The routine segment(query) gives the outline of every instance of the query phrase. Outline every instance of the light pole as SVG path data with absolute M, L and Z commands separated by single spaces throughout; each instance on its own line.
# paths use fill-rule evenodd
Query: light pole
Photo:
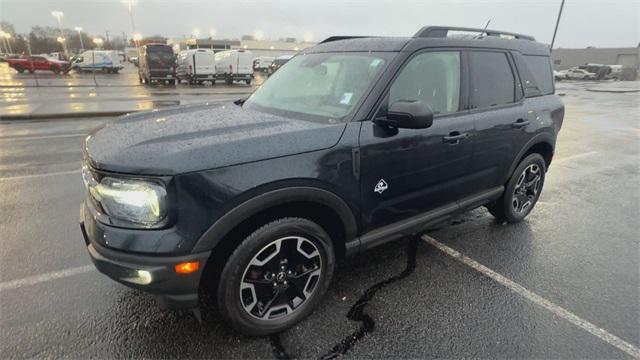
M 3 49 L 4 47 L 4 51 L 8 53 L 12 53 L 12 51 L 10 51 L 10 48 L 8 38 L 6 35 L 10 35 L 0 30 L 0 37 L 1 39 L 0 44 L 1 42 Z
M 121 0 L 121 2 L 127 6 L 128 11 L 130 19 L 132 30 L 133 35 L 134 43 L 136 47 L 138 58 L 140 57 L 139 40 L 136 40 L 136 35 L 140 34 L 136 34 L 136 30 L 132 10 L 133 6 L 136 1 L 137 0 Z M 140 39 L 142 38 L 140 35 Z
M 81 51 L 84 51 L 83 39 L 82 38 L 82 33 L 81 33 L 83 29 L 81 29 L 83 28 L 78 26 L 74 28 L 78 33 L 79 38 L 81 47 Z
M 52 16 L 56 17 L 58 23 L 61 36 L 62 37 L 64 38 L 64 32 L 63 34 L 61 19 L 64 15 L 64 12 L 55 10 L 51 12 Z M 69 58 L 68 57 L 68 51 L 66 45 L 66 44 L 63 40 L 62 44 L 64 53 L 65 53 L 65 57 Z

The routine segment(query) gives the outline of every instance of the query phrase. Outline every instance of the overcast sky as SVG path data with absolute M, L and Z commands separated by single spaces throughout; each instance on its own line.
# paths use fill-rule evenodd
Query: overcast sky
M 267 38 L 276 39 L 283 37 L 312 38 L 315 42 L 332 35 L 386 35 L 411 36 L 423 25 L 451 25 L 473 27 L 482 27 L 491 18 L 490 28 L 533 35 L 541 42 L 550 43 L 560 0 L 553 0 L 411 1 L 325 1 L 321 0 L 279 1 L 177 1 L 137 0 L 133 8 L 136 30 L 144 35 L 160 34 L 169 37 L 189 35 L 197 28 L 204 38 L 214 28 L 217 38 L 238 38 L 242 35 L 259 32 Z M 577 47 L 594 46 L 598 47 L 637 46 L 640 41 L 640 0 L 567 0 L 555 47 Z M 63 25 L 67 27 L 81 26 L 90 34 L 104 34 L 106 29 L 113 33 L 132 33 L 126 6 L 119 0 L 0 0 L 0 19 L 14 24 L 17 32 L 26 34 L 33 25 L 56 25 L 56 19 L 50 14 L 51 10 L 64 11 Z

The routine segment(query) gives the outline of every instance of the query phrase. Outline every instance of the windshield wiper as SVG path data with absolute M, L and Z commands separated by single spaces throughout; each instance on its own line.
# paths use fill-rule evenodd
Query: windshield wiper
M 239 106 L 242 107 L 242 106 L 246 101 L 249 98 L 247 97 L 239 99 L 235 101 L 234 100 L 234 104 Z

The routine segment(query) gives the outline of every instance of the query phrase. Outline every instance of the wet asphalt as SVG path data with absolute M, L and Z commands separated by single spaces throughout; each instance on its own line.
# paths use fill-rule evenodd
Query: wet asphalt
M 214 309 L 206 307 L 203 313 L 204 322 L 201 326 L 190 314 L 160 310 L 152 296 L 129 289 L 84 266 L 91 264 L 78 227 L 78 209 L 84 195 L 79 171 L 83 135 L 109 118 L 71 120 L 0 122 L 0 358 L 364 358 L 591 358 L 629 358 L 629 355 L 417 238 L 404 239 L 341 262 L 326 297 L 308 319 L 277 336 L 256 339 L 238 335 L 221 322 Z M 540 296 L 633 345 L 640 348 L 640 153 L 639 94 L 589 93 L 581 83 L 559 83 L 558 92 L 563 94 L 567 110 L 555 158 L 548 174 L 541 199 L 526 221 L 513 225 L 497 224 L 485 209 L 477 209 L 426 233 L 431 237 L 469 257 Z M 34 284 L 20 280 L 70 269 L 77 272 Z

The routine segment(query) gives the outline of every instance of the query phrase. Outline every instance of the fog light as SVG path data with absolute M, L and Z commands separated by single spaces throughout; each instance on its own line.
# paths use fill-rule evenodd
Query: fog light
M 178 274 L 189 274 L 198 271 L 199 267 L 199 262 L 195 261 L 196 262 L 184 262 L 176 265 L 175 268 L 175 272 Z
M 139 270 L 135 271 L 135 276 L 126 278 L 122 278 L 122 280 L 127 281 L 131 283 L 142 285 L 147 285 L 151 283 L 152 281 L 152 277 L 150 272 L 145 270 Z

